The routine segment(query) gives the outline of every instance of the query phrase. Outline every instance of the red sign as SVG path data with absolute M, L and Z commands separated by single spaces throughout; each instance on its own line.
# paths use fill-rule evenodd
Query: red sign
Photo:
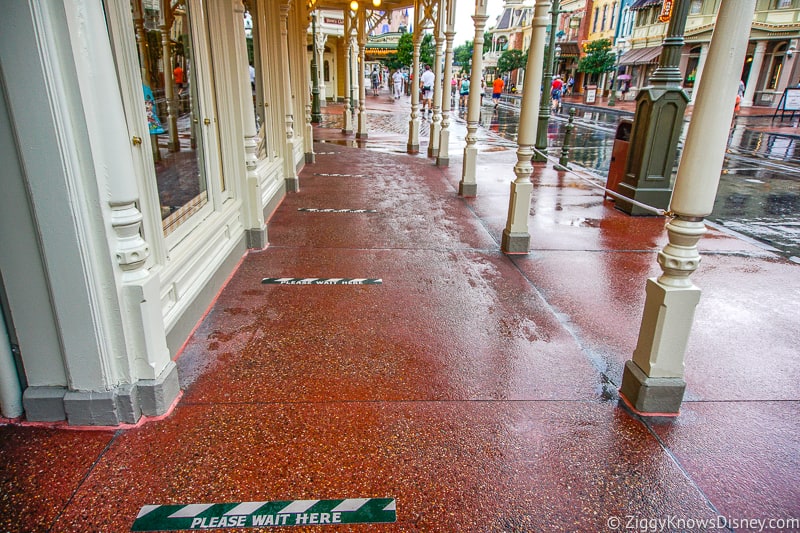
M 674 2 L 673 0 L 664 0 L 662 6 L 661 12 L 658 19 L 661 22 L 667 22 L 670 20 Z

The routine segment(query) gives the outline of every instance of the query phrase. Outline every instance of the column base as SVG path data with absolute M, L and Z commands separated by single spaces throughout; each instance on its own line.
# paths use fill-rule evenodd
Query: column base
M 407 153 L 410 154 L 418 154 L 419 152 L 419 144 L 407 144 Z
M 309 152 L 305 153 L 305 161 L 307 164 L 311 164 L 315 163 L 315 153 L 313 152 Z
M 439 148 L 433 148 L 429 147 L 428 152 L 428 157 L 438 157 Z
M 436 165 L 445 167 L 449 166 L 449 157 L 437 157 Z
M 39 387 L 35 386 L 26 388 L 23 394 L 23 405 L 27 421 L 48 422 L 62 421 L 66 419 L 66 414 L 64 408 L 64 397 L 67 391 L 62 387 L 49 387 L 45 386 Z
M 351 135 L 353 132 L 353 130 L 351 129 L 342 129 L 341 132 L 346 135 Z
M 678 416 L 686 385 L 682 378 L 672 377 L 652 378 L 647 376 L 635 362 L 628 360 L 625 365 L 620 394 L 636 413 L 645 416 Z
M 177 367 L 173 361 L 170 362 L 157 379 L 151 380 L 141 380 L 137 382 L 136 387 L 138 390 L 142 413 L 147 416 L 158 416 L 166 413 L 170 406 L 180 393 L 180 388 Z
M 621 195 L 652 207 L 666 210 L 669 206 L 672 194 L 672 188 L 660 188 L 656 189 L 646 188 L 638 188 L 622 181 L 617 187 L 617 192 Z M 633 216 L 657 216 L 656 214 L 626 201 L 622 198 L 615 198 L 615 208 Z
M 464 183 L 463 181 L 459 183 L 459 196 L 466 197 L 477 197 L 477 183 Z
M 368 137 L 368 133 L 357 132 L 355 136 L 357 140 L 358 139 L 367 139 Z
M 502 253 L 511 254 L 528 254 L 530 245 L 530 233 L 518 234 L 513 234 L 504 229 L 502 236 L 501 249 Z
M 285 179 L 286 191 L 289 192 L 298 192 L 300 188 L 299 185 L 299 180 L 297 177 Z
M 267 236 L 266 227 L 261 229 L 249 229 L 245 231 L 246 239 L 246 245 L 248 249 L 256 249 L 260 250 L 265 248 L 267 245 Z
M 23 402 L 26 420 L 38 422 L 57 422 L 66 420 L 70 426 L 117 426 L 124 423 L 135 424 L 143 416 L 158 416 L 166 413 L 180 393 L 180 388 L 176 364 L 171 360 L 159 377 L 153 380 L 141 380 L 134 384 L 123 384 L 109 391 L 70 391 L 62 387 L 28 387 L 23 394 Z

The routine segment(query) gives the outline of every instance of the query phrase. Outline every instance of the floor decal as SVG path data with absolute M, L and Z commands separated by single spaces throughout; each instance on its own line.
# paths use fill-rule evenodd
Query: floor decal
M 378 278 L 262 278 L 262 284 L 306 285 L 363 285 L 382 284 L 382 279 Z
M 329 173 L 314 173 L 313 175 L 317 176 L 334 177 L 355 177 L 360 178 L 367 177 L 366 175 L 358 174 L 349 174 Z
M 272 526 L 296 526 L 366 523 L 388 523 L 396 521 L 396 503 L 394 498 L 355 498 L 357 499 L 276 501 L 270 502 L 254 502 L 176 505 L 145 505 L 140 511 L 131 529 L 133 531 L 198 530 L 221 528 L 248 528 Z
M 321 213 L 376 213 L 378 210 L 370 209 L 343 209 L 321 208 L 298 208 L 298 211 L 306 212 Z

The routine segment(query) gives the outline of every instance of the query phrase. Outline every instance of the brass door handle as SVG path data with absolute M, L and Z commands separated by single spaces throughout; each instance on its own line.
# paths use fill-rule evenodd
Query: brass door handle
M 142 143 L 142 139 L 141 138 L 137 136 L 133 136 L 132 139 L 132 144 L 135 146 L 137 146 L 141 144 Z
M 203 121 L 205 125 L 210 125 L 211 121 L 209 118 L 205 118 Z

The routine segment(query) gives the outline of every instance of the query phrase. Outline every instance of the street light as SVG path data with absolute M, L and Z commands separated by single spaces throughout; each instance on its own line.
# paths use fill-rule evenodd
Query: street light
M 559 74 L 559 68 L 560 58 L 562 50 L 560 46 L 556 44 L 554 51 L 554 62 L 552 70 L 554 76 Z
M 548 54 L 543 63 L 542 90 L 542 96 L 540 102 L 535 146 L 536 150 L 533 157 L 533 161 L 542 162 L 547 160 L 545 152 L 547 148 L 547 126 L 549 121 L 550 115 L 551 98 L 550 94 L 553 75 L 554 59 L 556 46 L 555 41 L 559 14 L 566 12 L 559 9 L 559 4 L 560 0 L 553 0 L 550 11 L 551 19 L 548 48 Z

